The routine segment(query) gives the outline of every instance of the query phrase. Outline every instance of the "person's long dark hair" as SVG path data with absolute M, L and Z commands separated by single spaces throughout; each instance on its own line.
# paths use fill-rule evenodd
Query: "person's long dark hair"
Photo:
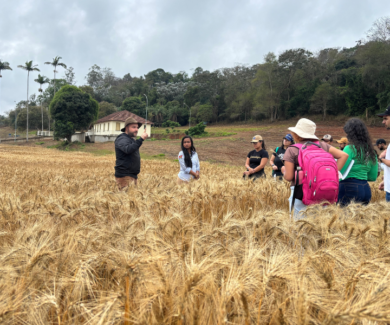
M 187 168 L 192 168 L 192 159 L 191 161 L 192 153 L 197 151 L 193 144 L 193 140 L 191 136 L 186 135 L 186 136 L 183 137 L 181 143 L 181 148 L 184 155 L 184 161 Z M 184 146 L 183 144 L 185 139 L 189 138 L 191 142 L 191 147 L 190 149 L 191 153 L 188 152 L 188 149 L 184 148 Z
M 372 140 L 370 136 L 367 128 L 363 121 L 357 118 L 351 118 L 345 123 L 344 130 L 347 135 L 348 140 L 349 144 L 353 146 L 357 156 L 357 160 L 366 164 L 370 161 L 375 164 L 377 155 L 372 144 Z
M 266 150 L 266 145 L 264 139 L 260 142 L 262 142 L 262 149 Z
M 284 149 L 284 139 L 286 138 L 283 138 L 281 148 Z M 294 140 L 290 141 L 291 143 L 291 145 L 295 144 Z

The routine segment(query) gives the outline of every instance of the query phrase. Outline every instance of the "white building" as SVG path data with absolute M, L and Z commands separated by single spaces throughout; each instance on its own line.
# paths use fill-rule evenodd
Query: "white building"
M 128 117 L 132 117 L 138 122 L 143 124 L 139 129 L 138 134 L 139 135 L 143 134 L 145 123 L 146 120 L 146 131 L 149 137 L 151 136 L 151 126 L 153 123 L 125 110 L 125 111 L 116 112 L 100 119 L 96 121 L 93 125 L 91 129 L 86 132 L 81 133 L 77 133 L 72 136 L 72 141 L 89 142 L 101 142 L 114 141 L 118 135 L 122 133 L 121 130 L 125 126 L 125 121 Z

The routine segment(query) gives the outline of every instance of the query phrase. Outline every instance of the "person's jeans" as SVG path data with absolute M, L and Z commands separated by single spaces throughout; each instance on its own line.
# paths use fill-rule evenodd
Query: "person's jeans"
M 366 205 L 370 202 L 372 196 L 370 187 L 367 181 L 351 178 L 341 181 L 340 180 L 339 189 L 338 202 L 341 206 L 345 206 L 351 203 L 352 201 Z
M 386 202 L 390 202 L 390 193 L 388 192 L 386 192 Z

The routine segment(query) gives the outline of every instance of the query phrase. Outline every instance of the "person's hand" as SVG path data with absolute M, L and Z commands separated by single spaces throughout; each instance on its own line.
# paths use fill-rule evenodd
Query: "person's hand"
M 197 178 L 198 180 L 200 177 L 200 172 L 198 171 L 196 172 Z
M 285 166 L 282 166 L 281 171 L 284 175 L 285 173 Z
M 276 170 L 274 171 L 278 170 L 278 167 L 276 165 L 274 165 L 272 166 L 273 170 Z
M 246 171 L 245 173 L 244 171 L 244 175 L 249 176 L 250 175 L 250 171 Z
M 382 152 L 379 156 L 379 158 L 384 159 L 386 155 L 386 150 Z
M 384 189 L 384 181 L 382 181 L 379 185 L 379 190 L 383 191 Z
M 144 131 L 142 135 L 141 136 L 141 137 L 144 141 L 148 136 L 147 131 L 146 133 L 146 129 L 144 129 Z

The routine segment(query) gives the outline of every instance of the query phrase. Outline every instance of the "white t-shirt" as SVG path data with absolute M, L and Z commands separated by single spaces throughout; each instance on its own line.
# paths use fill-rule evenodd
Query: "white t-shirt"
M 384 164 L 383 163 L 384 175 L 384 188 L 385 192 L 386 192 L 390 193 L 390 167 L 389 167 Z M 385 158 L 386 160 L 390 160 L 390 143 L 389 145 L 386 154 Z

